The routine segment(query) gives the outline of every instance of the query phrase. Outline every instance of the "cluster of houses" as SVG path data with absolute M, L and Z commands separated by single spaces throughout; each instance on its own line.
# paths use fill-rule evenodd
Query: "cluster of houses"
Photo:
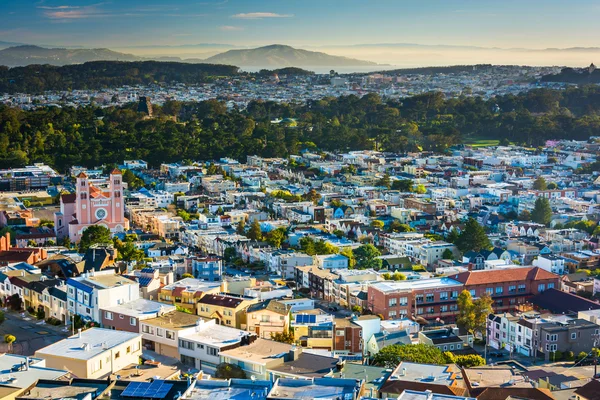
M 130 398 L 140 391 L 155 391 L 165 398 L 198 399 L 238 392 L 241 398 L 429 398 L 432 393 L 454 398 L 553 398 L 552 390 L 573 390 L 582 400 L 593 381 L 558 377 L 501 366 L 463 368 L 402 362 L 390 369 L 369 365 L 382 348 L 394 344 L 429 344 L 457 354 L 476 354 L 473 335 L 452 327 L 459 313 L 458 296 L 466 290 L 475 298 L 488 294 L 494 300 L 486 334 L 489 347 L 525 357 L 539 357 L 550 363 L 557 353 L 588 353 L 600 342 L 597 295 L 600 281 L 593 276 L 600 263 L 595 231 L 600 184 L 593 175 L 573 173 L 595 160 L 598 144 L 585 142 L 554 142 L 537 151 L 514 147 L 457 148 L 448 156 L 416 154 L 407 157 L 370 151 L 336 154 L 304 152 L 289 159 L 248 157 L 246 164 L 226 158 L 213 163 L 165 164 L 153 170 L 143 160 L 129 160 L 110 172 L 73 166 L 69 177 L 61 177 L 52 227 L 33 214 L 44 214 L 45 207 L 30 207 L 22 192 L 6 192 L 2 197 L 0 225 L 10 229 L 0 240 L 0 294 L 4 307 L 27 310 L 30 314 L 73 330 L 73 336 L 39 350 L 14 374 L 44 368 L 40 381 L 24 379 L 15 398 L 40 398 L 51 387 L 74 396 L 92 393 L 91 398 Z M 96 243 L 81 253 L 69 246 L 80 241 L 87 228 L 101 224 L 116 238 L 130 241 L 143 258 L 125 259 L 114 244 Z M 470 217 L 486 228 L 493 248 L 461 252 L 450 237 L 462 234 Z M 540 196 L 549 200 L 553 216 L 547 225 L 514 217 L 531 212 Z M 376 267 L 357 267 L 353 254 L 367 244 L 378 248 Z M 237 365 L 249 379 L 214 380 L 221 364 Z M 335 250 L 322 254 L 302 247 L 307 240 Z M 161 371 L 158 360 L 171 360 L 175 366 Z M 94 327 L 75 333 L 75 321 Z M 149 372 L 135 369 L 141 355 Z M 282 241 L 269 240 L 276 230 L 284 232 Z M 16 355 L 5 354 L 6 362 L 15 364 Z M 540 177 L 549 184 L 539 188 Z M 187 372 L 192 379 L 178 379 Z M 49 180 L 44 190 L 53 191 Z M 6 218 L 19 212 L 24 217 Z

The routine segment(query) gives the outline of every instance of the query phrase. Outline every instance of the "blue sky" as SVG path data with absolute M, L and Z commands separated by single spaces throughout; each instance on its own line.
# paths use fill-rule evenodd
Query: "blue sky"
M 371 43 L 409 43 L 541 48 L 552 47 L 600 46 L 600 1 L 594 0 L 346 0 L 69 0 L 0 0 L 0 41 L 55 45 L 71 45 L 116 47 L 164 44 L 226 43 L 249 46 L 279 43 L 301 46 L 333 45 Z

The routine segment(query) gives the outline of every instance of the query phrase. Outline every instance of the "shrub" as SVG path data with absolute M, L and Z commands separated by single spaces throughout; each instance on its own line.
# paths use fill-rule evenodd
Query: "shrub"
M 355 305 L 356 306 L 352 306 L 352 312 L 360 314 L 362 314 L 362 310 L 363 311 L 361 306 Z
M 563 353 L 560 351 L 555 351 L 553 354 L 552 359 L 553 361 L 557 361 L 562 360 L 563 356 Z
M 573 361 L 575 356 L 573 352 L 571 351 L 567 351 L 564 355 L 565 360 L 572 361 Z
M 580 352 L 577 356 L 576 360 L 579 361 L 587 357 L 588 354 L 586 352 L 582 351 L 583 352 Z

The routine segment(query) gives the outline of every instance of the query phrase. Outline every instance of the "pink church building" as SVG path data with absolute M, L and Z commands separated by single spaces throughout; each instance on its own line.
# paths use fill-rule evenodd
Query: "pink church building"
M 78 242 L 84 230 L 88 227 L 94 225 L 101 225 L 107 227 L 113 234 L 124 231 L 129 229 L 129 222 L 124 216 L 124 204 L 121 172 L 116 168 L 110 174 L 108 187 L 102 188 L 92 185 L 84 172 L 80 173 L 76 180 L 76 193 L 61 195 L 60 211 L 55 214 L 55 230 L 57 238 L 61 239 L 68 236 L 72 242 Z

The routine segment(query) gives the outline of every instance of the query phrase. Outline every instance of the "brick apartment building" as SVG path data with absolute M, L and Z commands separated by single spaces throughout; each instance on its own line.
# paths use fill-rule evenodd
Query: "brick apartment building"
M 446 277 L 414 281 L 382 282 L 375 283 L 369 286 L 367 296 L 367 307 L 375 314 L 382 314 L 385 319 L 391 319 L 414 315 L 422 317 L 428 320 L 442 319 L 446 322 L 454 320 L 458 312 L 457 299 L 462 290 L 468 290 L 473 297 L 479 297 L 485 293 L 489 293 L 494 301 L 493 307 L 495 312 L 509 311 L 524 303 L 531 297 L 548 289 L 560 287 L 559 276 L 537 267 L 525 267 L 495 270 L 471 271 Z

